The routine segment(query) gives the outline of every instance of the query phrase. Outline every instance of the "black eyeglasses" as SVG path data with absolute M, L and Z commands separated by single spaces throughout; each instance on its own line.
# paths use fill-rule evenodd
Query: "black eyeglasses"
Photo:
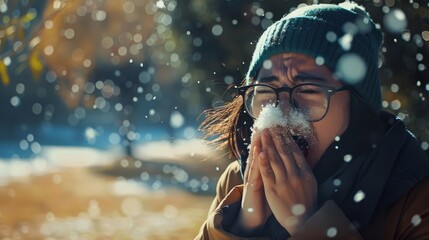
M 297 110 L 304 114 L 308 121 L 315 122 L 324 118 L 328 111 L 330 102 L 330 97 L 340 91 L 349 90 L 348 86 L 345 86 L 338 88 L 309 83 L 307 84 L 303 84 L 297 85 L 291 88 L 287 87 L 275 88 L 269 85 L 261 84 L 254 84 L 237 88 L 238 93 L 243 96 L 244 103 L 248 114 L 254 118 L 258 118 L 259 114 L 265 106 L 270 105 L 276 107 L 280 104 L 279 94 L 286 91 L 289 95 L 289 103 Z

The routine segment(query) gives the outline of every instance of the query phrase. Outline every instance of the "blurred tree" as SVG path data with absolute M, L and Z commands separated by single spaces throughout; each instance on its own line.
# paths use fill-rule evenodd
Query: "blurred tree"
M 27 34 L 28 28 L 30 24 L 36 17 L 36 12 L 30 7 L 34 1 L 27 2 L 22 7 L 19 0 L 2 0 L 0 3 L 0 12 L 7 13 L 2 16 L 0 20 L 0 80 L 4 85 L 8 85 L 10 82 L 10 78 L 6 66 L 10 64 L 10 57 L 21 50 L 30 42 L 31 38 L 30 34 Z
M 172 20 L 169 14 L 175 7 L 175 2 L 165 3 L 161 1 L 119 0 L 115 1 L 99 0 L 77 0 L 71 1 L 47 0 L 45 6 L 40 9 L 42 19 L 38 25 L 32 27 L 32 34 L 26 35 L 24 40 L 17 41 L 11 34 L 6 36 L 10 46 L 1 58 L 10 60 L 20 49 L 10 47 L 16 45 L 23 46 L 29 43 L 28 58 L 33 78 L 37 79 L 43 74 L 44 80 L 52 83 L 55 90 L 72 112 L 67 121 L 75 126 L 84 115 L 87 119 L 86 109 L 98 110 L 103 113 L 110 112 L 106 118 L 101 113 L 98 119 L 111 123 L 112 115 L 120 115 L 117 126 L 127 148 L 127 153 L 131 153 L 130 142 L 136 139 L 134 120 L 135 112 L 143 106 L 146 117 L 153 123 L 163 123 L 173 135 L 169 119 L 173 109 L 184 108 L 185 101 L 176 101 L 174 94 L 177 89 L 175 82 L 188 66 L 180 60 L 181 52 L 185 47 L 176 40 L 177 35 L 170 27 Z M 4 61 L 0 61 L 0 75 L 5 83 L 11 82 Z M 2 2 L 9 9 L 20 0 Z
M 112 106 L 122 106 L 123 112 L 135 112 L 138 101 L 145 100 L 145 116 L 153 123 L 160 123 L 170 128 L 169 119 L 172 111 L 177 109 L 190 118 L 198 116 L 202 109 L 220 105 L 228 98 L 224 93 L 228 85 L 239 84 L 245 73 L 258 37 L 269 25 L 300 4 L 323 3 L 339 3 L 343 0 L 298 1 L 294 0 L 269 1 L 265 0 L 226 0 L 222 1 L 212 0 L 203 1 L 149 0 L 144 1 L 130 0 L 80 0 L 70 1 L 48 0 L 42 18 L 35 34 L 29 34 L 28 22 L 30 10 L 13 14 L 7 10 L 9 17 L 2 17 L 2 28 L 0 36 L 3 49 L 14 51 L 27 45 L 31 48 L 30 65 L 34 77 L 41 73 L 39 61 L 48 65 L 50 77 L 55 76 L 55 87 L 69 107 L 85 106 L 98 108 L 106 102 L 111 102 Z M 427 2 L 384 0 L 355 0 L 363 5 L 385 33 L 385 39 L 380 60 L 380 76 L 383 89 L 384 109 L 398 115 L 423 142 L 429 142 L 428 104 L 429 76 L 427 61 L 429 54 L 429 7 Z M 2 51 L 0 73 L 3 83 L 11 81 L 5 70 L 8 61 Z M 18 29 L 21 24 L 26 30 L 27 40 L 19 40 Z M 1 5 L 10 7 L 20 1 L 3 0 Z M 139 70 L 135 70 L 141 62 L 144 66 Z M 121 120 L 122 127 L 128 116 Z M 33 1 L 21 1 L 31 5 Z

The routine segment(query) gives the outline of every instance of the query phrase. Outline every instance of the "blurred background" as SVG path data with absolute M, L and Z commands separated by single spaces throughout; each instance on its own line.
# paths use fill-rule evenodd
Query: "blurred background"
M 200 115 L 205 109 L 220 106 L 232 96 L 227 86 L 239 84 L 247 69 L 255 43 L 260 35 L 269 25 L 300 4 L 323 3 L 328 2 L 337 3 L 342 1 L 186 0 L 0 0 L 0 239 L 192 239 L 204 220 L 215 190 L 216 181 L 231 159 L 225 151 L 216 149 L 201 140 L 198 126 L 205 117 Z M 397 115 L 420 140 L 422 148 L 427 152 L 429 147 L 429 69 L 429 1 L 362 0 L 356 2 L 363 5 L 385 32 L 385 38 L 379 63 L 383 95 L 383 109 Z

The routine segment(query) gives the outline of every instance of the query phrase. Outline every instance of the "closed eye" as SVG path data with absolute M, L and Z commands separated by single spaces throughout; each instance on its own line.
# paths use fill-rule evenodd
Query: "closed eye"
M 255 94 L 269 94 L 273 93 L 273 91 L 267 90 L 255 90 Z
M 304 94 L 308 95 L 323 94 L 323 90 L 320 88 L 316 86 L 306 85 L 302 85 L 304 86 L 300 86 L 295 90 L 297 94 Z
M 321 94 L 321 91 L 309 89 L 310 90 L 302 90 L 298 92 L 301 94 Z

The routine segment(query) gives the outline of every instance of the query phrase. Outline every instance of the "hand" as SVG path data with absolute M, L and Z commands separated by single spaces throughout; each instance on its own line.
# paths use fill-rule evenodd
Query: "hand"
M 317 209 L 317 183 L 314 175 L 311 169 L 298 146 L 292 139 L 289 133 L 285 133 L 281 131 L 265 129 L 261 135 L 261 143 L 262 149 L 258 157 L 260 171 L 263 183 L 263 187 L 268 204 L 274 215 L 281 225 L 288 230 L 292 236 Z
M 236 222 L 231 230 L 239 232 L 244 232 L 250 235 L 252 233 L 261 229 L 265 224 L 268 218 L 272 214 L 265 197 L 263 184 L 257 159 L 261 152 L 261 143 L 260 134 L 256 133 L 252 136 L 252 141 L 249 152 L 249 156 L 244 175 L 244 190 L 242 199 L 240 212 Z

